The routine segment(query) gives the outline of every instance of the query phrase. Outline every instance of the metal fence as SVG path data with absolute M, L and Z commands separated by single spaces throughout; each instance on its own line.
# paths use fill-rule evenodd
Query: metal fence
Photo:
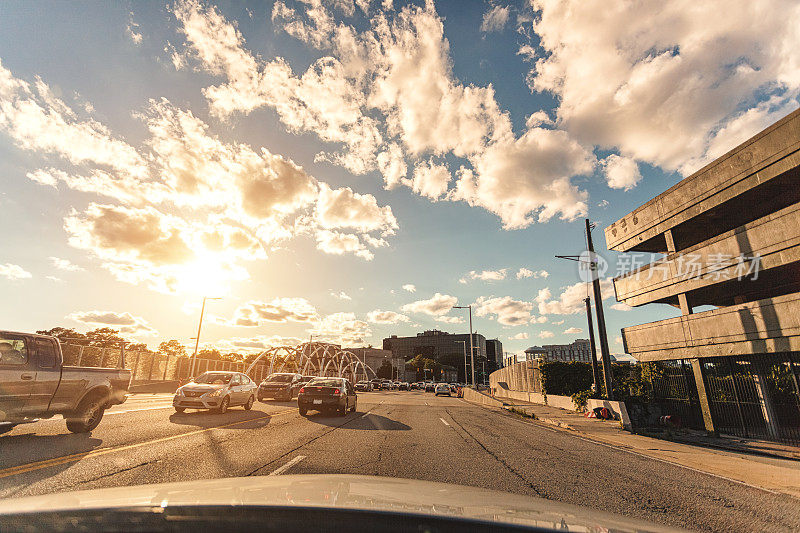
M 125 350 L 125 368 L 131 371 L 133 381 L 151 381 L 184 380 L 190 377 L 191 363 L 191 358 L 185 356 L 181 357 L 173 356 L 146 351 L 131 351 Z M 61 344 L 65 365 L 96 367 L 120 367 L 121 353 L 120 349 L 68 344 Z M 249 364 L 241 362 L 198 358 L 196 364 L 196 374 L 215 370 L 244 372 Z M 248 374 L 255 381 L 259 382 L 269 373 L 269 362 L 259 362 Z
M 719 432 L 746 437 L 752 437 L 791 443 L 800 445 L 800 356 L 792 353 L 781 353 L 746 356 L 702 359 L 710 407 L 715 426 Z
M 649 383 L 652 389 L 653 402 L 658 406 L 661 413 L 679 416 L 683 426 L 695 429 L 704 429 L 704 424 L 698 394 L 690 363 L 685 360 L 650 362 L 651 368 Z

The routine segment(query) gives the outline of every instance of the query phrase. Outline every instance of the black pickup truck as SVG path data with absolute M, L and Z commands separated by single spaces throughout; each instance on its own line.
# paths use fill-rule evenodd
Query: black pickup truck
M 124 403 L 131 378 L 130 370 L 107 368 L 75 367 L 63 365 L 63 356 L 58 339 L 48 336 L 4 331 L 0 331 L 0 434 L 10 431 L 14 426 L 59 414 L 65 417 L 68 430 L 75 433 L 89 432 L 96 428 L 108 406 Z

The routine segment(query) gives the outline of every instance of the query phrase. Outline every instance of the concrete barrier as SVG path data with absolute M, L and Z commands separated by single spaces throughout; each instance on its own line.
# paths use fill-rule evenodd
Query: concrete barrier
M 135 381 L 130 384 L 128 392 L 131 393 L 174 393 L 176 389 L 180 386 L 180 382 L 177 380 L 160 381 L 152 380 L 142 380 L 138 381 Z
M 503 407 L 503 402 L 486 394 L 482 393 L 470 388 L 465 387 L 463 390 L 463 398 L 468 402 L 495 407 Z
M 589 399 L 587 402 L 587 409 L 592 410 L 598 407 L 605 407 L 614 414 L 615 418 L 621 421 L 625 430 L 631 430 L 632 428 L 631 422 L 624 402 L 601 399 Z

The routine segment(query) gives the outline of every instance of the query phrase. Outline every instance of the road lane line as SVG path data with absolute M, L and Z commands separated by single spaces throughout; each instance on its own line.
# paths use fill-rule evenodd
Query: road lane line
M 0 479 L 51 467 L 78 461 L 82 459 L 96 457 L 115 452 L 124 451 L 149 445 L 156 444 L 194 435 L 207 432 L 216 429 L 221 429 L 248 422 L 258 421 L 268 419 L 287 414 L 292 414 L 296 411 L 283 411 L 272 415 L 238 421 L 233 423 L 211 427 L 171 436 L 134 444 L 108 448 L 102 448 L 55 458 L 16 466 L 0 470 Z
M 445 425 L 449 427 L 450 425 L 449 423 L 442 418 L 440 416 L 440 419 Z
M 107 411 L 103 414 L 105 416 L 135 412 L 154 410 L 173 408 L 172 404 L 163 406 L 143 408 L 125 410 L 121 411 Z
M 300 455 L 294 458 L 282 466 L 268 474 L 270 476 L 277 476 L 282 474 L 306 458 L 306 456 Z

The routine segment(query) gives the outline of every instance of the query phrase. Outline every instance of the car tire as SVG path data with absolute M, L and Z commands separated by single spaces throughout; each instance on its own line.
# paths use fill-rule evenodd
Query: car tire
M 82 401 L 75 413 L 73 418 L 68 418 L 66 424 L 69 431 L 75 433 L 88 433 L 95 429 L 99 424 L 102 419 L 105 410 L 103 407 L 102 401 L 98 398 L 91 398 Z
M 182 407 L 176 407 L 174 408 L 177 413 L 184 413 L 186 408 Z
M 227 412 L 230 402 L 230 398 L 226 395 L 222 400 L 219 406 L 216 410 L 216 413 L 220 414 L 224 414 Z
M 303 407 L 299 407 L 299 414 L 302 416 L 306 416 L 308 412 L 308 410 L 307 409 Z
M 246 404 L 244 405 L 244 409 L 250 411 L 252 408 L 255 400 L 253 396 L 251 395 L 248 400 Z
M 346 405 L 337 409 L 336 412 L 337 416 L 341 417 L 346 416 L 347 412 L 347 408 Z
M 352 409 L 353 414 L 354 413 L 355 413 L 357 409 L 357 400 L 355 400 Z

